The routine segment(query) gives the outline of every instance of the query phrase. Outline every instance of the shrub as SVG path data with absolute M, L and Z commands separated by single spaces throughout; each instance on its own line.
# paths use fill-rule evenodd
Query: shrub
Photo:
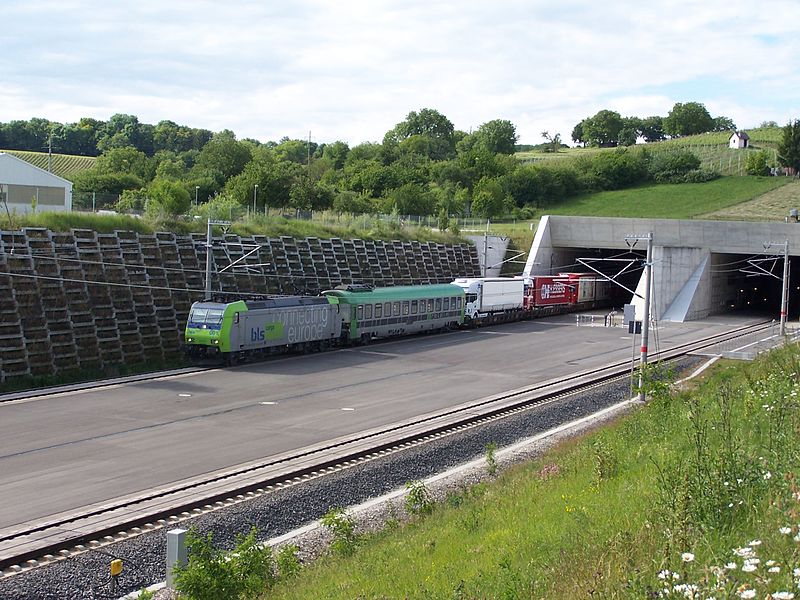
M 256 532 L 254 528 L 247 536 L 238 536 L 235 550 L 230 554 L 213 546 L 212 535 L 202 536 L 192 529 L 187 536 L 189 555 L 187 565 L 176 568 L 176 586 L 181 595 L 191 600 L 216 600 L 220 598 L 236 599 L 255 595 L 272 586 L 276 582 L 274 557 L 270 546 L 260 546 L 256 540 Z
M 745 168 L 748 175 L 759 176 L 768 175 L 770 168 L 769 168 L 767 152 L 762 150 L 748 152 L 745 163 Z
M 693 153 L 687 150 L 678 150 L 670 152 L 662 152 L 653 155 L 649 163 L 648 172 L 651 179 L 658 183 L 677 183 L 682 182 L 681 178 L 691 171 L 699 169 L 701 162 L 699 158 Z
M 333 508 L 320 519 L 322 525 L 331 532 L 333 536 L 333 540 L 331 544 L 331 551 L 337 554 L 348 556 L 353 554 L 357 546 L 357 537 L 355 531 L 355 523 L 352 518 L 347 515 L 342 508 Z
M 681 182 L 686 183 L 703 183 L 717 179 L 721 176 L 718 172 L 708 169 L 696 169 L 688 172 L 683 176 Z
M 423 481 L 412 481 L 405 484 L 408 491 L 405 500 L 405 505 L 406 509 L 410 514 L 419 515 L 430 514 L 433 510 L 434 505 L 433 500 Z

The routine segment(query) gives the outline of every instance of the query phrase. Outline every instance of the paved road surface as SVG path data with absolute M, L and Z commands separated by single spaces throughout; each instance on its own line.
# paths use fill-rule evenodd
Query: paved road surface
M 633 356 L 633 339 L 621 329 L 575 326 L 575 316 L 560 317 L 405 339 L 313 355 L 288 357 L 263 363 L 105 388 L 9 402 L 0 405 L 0 529 L 123 495 L 130 494 L 442 408 Z M 710 331 L 721 331 L 744 321 L 722 316 L 703 322 L 662 325 L 651 337 L 651 351 L 687 341 Z

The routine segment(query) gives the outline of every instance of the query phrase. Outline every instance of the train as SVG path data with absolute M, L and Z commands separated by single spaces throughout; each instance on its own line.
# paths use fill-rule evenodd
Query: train
M 447 330 L 461 327 L 518 320 L 593 307 L 613 300 L 612 284 L 593 273 L 560 273 L 554 276 L 471 278 L 456 278 L 452 283 L 388 287 L 374 287 L 362 284 L 340 285 L 317 296 L 294 296 L 224 302 L 203 301 L 192 304 L 184 333 L 186 352 L 193 356 L 220 356 L 226 364 L 234 364 L 254 356 L 288 352 L 308 352 L 369 342 L 376 339 Z

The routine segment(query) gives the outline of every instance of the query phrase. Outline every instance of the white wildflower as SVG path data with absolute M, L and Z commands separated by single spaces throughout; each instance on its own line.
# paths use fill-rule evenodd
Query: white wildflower
M 772 475 L 771 472 L 767 471 L 768 472 L 765 472 L 763 476 L 764 480 L 768 480 L 771 479 Z
M 774 592 L 772 595 L 773 600 L 793 600 L 795 596 L 794 597 L 794 593 L 789 592 L 785 591 L 781 591 L 777 592 Z
M 736 570 L 737 568 L 737 563 L 733 562 L 729 562 L 724 565 L 725 569 L 730 570 Z
M 659 579 L 664 580 L 670 576 L 671 572 L 668 570 L 663 570 L 658 573 L 658 577 Z
M 749 542 L 749 546 L 758 546 L 762 544 L 762 541 L 757 539 Z
M 791 527 L 789 527 L 783 526 L 785 527 L 780 527 L 779 532 L 784 535 L 787 535 L 791 534 L 792 530 Z
M 696 556 L 692 553 L 688 552 L 685 552 L 681 554 L 681 558 L 683 562 L 688 563 L 693 561 L 695 557 Z
M 747 558 L 753 555 L 753 551 L 751 547 L 748 546 L 734 549 L 734 554 L 738 556 Z
M 776 561 L 774 560 L 769 560 L 764 564 L 768 567 L 770 567 L 776 564 Z
M 769 573 L 779 573 L 781 570 L 782 569 L 778 566 L 772 566 L 774 567 L 770 567 L 768 570 Z
M 752 589 L 746 589 L 738 592 L 739 597 L 747 600 L 752 599 L 756 597 L 756 591 Z
M 742 571 L 745 572 L 749 572 L 747 573 L 753 572 L 757 569 L 756 565 L 749 563 L 747 563 L 742 566 Z

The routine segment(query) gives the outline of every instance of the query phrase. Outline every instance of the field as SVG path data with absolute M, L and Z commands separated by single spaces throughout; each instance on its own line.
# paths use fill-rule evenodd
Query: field
M 452 494 L 428 515 L 417 513 L 405 527 L 388 529 L 359 542 L 354 550 L 345 545 L 260 598 L 281 598 L 565 598 L 789 598 L 800 581 L 800 535 L 797 523 L 798 495 L 798 380 L 800 361 L 797 348 L 793 346 L 750 364 L 721 363 L 695 389 L 678 393 L 654 380 L 649 403 L 610 427 L 560 446 L 533 462 L 510 469 L 493 483 L 481 483 Z
M 88 157 L 72 155 L 56 154 L 52 154 L 52 170 L 53 174 L 66 179 L 70 179 L 78 173 L 92 167 L 95 161 L 95 157 Z M 0 150 L 2 152 L 16 156 L 44 170 L 48 170 L 48 154 L 40 152 L 32 152 L 13 150 Z
M 720 220 L 735 220 L 762 221 L 783 220 L 792 208 L 800 208 L 800 181 L 794 179 L 789 183 L 764 194 L 752 200 L 740 203 L 734 206 L 700 215 L 698 218 Z

